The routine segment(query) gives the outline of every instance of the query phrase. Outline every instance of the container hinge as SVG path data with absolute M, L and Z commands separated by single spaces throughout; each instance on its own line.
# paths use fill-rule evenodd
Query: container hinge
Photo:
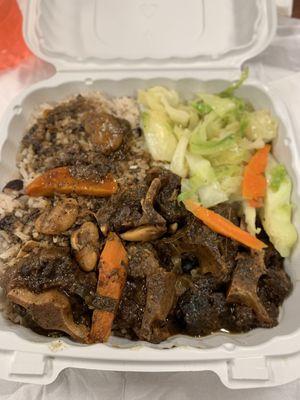
M 238 358 L 228 361 L 229 366 L 228 370 L 230 380 L 263 380 L 265 381 L 270 379 L 270 367 L 265 357 L 249 357 L 245 358 Z
M 17 375 L 44 375 L 45 371 L 46 361 L 45 355 L 37 353 L 23 352 L 15 351 L 10 365 L 10 374 Z

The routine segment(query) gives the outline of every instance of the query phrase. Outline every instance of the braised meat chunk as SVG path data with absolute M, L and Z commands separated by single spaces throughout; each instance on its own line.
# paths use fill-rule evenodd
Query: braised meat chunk
M 194 266 L 197 267 L 202 274 L 211 273 L 219 282 L 228 282 L 235 264 L 235 260 L 238 250 L 237 244 L 219 235 L 212 231 L 198 220 L 192 216 L 187 216 L 185 226 L 180 229 L 172 236 L 163 239 L 155 243 L 157 250 L 164 258 L 168 258 L 167 263 L 174 257 L 178 257 L 183 260 L 183 265 L 188 258 Z
M 130 131 L 130 127 L 129 123 L 125 120 L 117 118 L 110 114 L 102 112 L 102 113 L 91 112 L 86 115 L 84 122 L 84 128 L 86 132 L 90 135 L 92 143 L 96 145 L 102 153 L 107 155 L 119 149 L 122 144 L 124 137 Z
M 108 225 L 109 229 L 118 232 L 123 232 L 137 226 L 142 216 L 141 200 L 145 197 L 148 188 L 143 184 L 140 185 L 130 186 L 128 188 L 122 189 L 114 196 L 108 199 L 106 204 L 98 210 L 96 216 L 99 226 Z
M 185 292 L 180 298 L 178 302 L 176 311 L 178 320 L 188 334 L 195 335 L 207 335 L 218 330 L 223 327 L 223 320 L 229 312 L 229 308 L 226 301 L 224 293 L 216 291 L 216 280 L 210 275 L 204 275 L 192 283 L 192 288 Z
M 42 328 L 49 331 L 58 330 L 70 335 L 73 339 L 82 342 L 86 342 L 89 331 L 85 325 L 81 324 L 76 324 L 73 319 L 71 305 L 66 295 L 63 294 L 56 290 L 51 290 L 38 294 L 36 294 L 24 288 L 16 288 L 9 291 L 8 297 L 12 302 L 21 306 L 26 309 L 35 323 Z
M 128 276 L 124 289 L 121 301 L 118 310 L 113 328 L 113 331 L 115 335 L 131 339 L 138 340 L 146 303 L 146 299 L 147 291 L 145 278 L 133 278 Z
M 25 288 L 35 293 L 41 293 L 44 291 L 52 289 L 58 289 L 72 295 L 77 295 L 84 299 L 89 305 L 95 293 L 97 281 L 96 276 L 93 272 L 87 273 L 83 272 L 72 259 L 68 248 L 64 248 L 55 246 L 49 247 L 37 247 L 31 250 L 25 255 L 17 260 L 16 265 L 7 269 L 5 274 L 2 278 L 2 285 L 7 292 L 15 288 Z
M 121 238 L 127 241 L 150 241 L 162 236 L 167 229 L 165 220 L 155 209 L 154 203 L 161 186 L 161 181 L 156 177 L 150 184 L 148 188 L 143 184 L 134 187 L 130 186 L 115 196 L 111 197 L 106 207 L 99 210 L 97 214 L 97 218 L 98 222 L 101 226 L 106 225 L 111 229 L 120 233 Z
M 227 296 L 227 301 L 230 302 L 244 304 L 253 309 L 256 314 L 257 318 L 267 325 L 272 325 L 272 319 L 258 296 L 257 291 L 257 286 L 259 278 L 265 273 L 264 254 L 262 252 L 258 254 L 254 254 L 240 255 L 233 276 Z
M 154 247 L 150 243 L 139 244 L 132 244 L 127 247 L 129 259 L 128 272 L 131 282 L 126 288 L 120 308 L 119 318 L 125 320 L 121 325 L 133 330 L 139 339 L 154 342 L 159 342 L 165 339 L 171 335 L 169 331 L 167 318 L 172 309 L 176 299 L 175 290 L 176 274 L 167 271 L 161 267 Z M 123 310 L 128 309 L 128 304 L 132 304 L 131 295 L 139 315 L 138 324 L 134 326 L 126 322 L 127 317 Z
M 127 246 L 128 256 L 129 258 L 128 273 L 131 277 L 136 278 L 145 278 L 150 275 L 154 274 L 156 272 L 160 269 L 159 261 L 155 250 L 152 244 L 148 243 L 142 244 L 139 243 L 135 244 L 130 244 Z
M 158 271 L 150 275 L 146 278 L 147 296 L 145 309 L 139 335 L 140 338 L 146 340 L 156 343 L 161 341 L 169 337 L 170 333 L 166 325 L 166 319 L 172 308 L 175 298 L 175 285 L 176 277 L 173 272 L 168 272 L 163 269 L 159 269 Z
M 266 299 L 269 303 L 274 304 L 277 308 L 282 304 L 284 300 L 290 293 L 292 289 L 292 284 L 290 278 L 284 269 L 283 259 L 280 255 L 271 244 L 270 244 L 265 251 L 265 255 L 264 260 L 266 268 L 265 274 L 261 277 L 258 283 L 258 293 L 260 297 Z
M 177 199 L 180 193 L 181 184 L 180 177 L 167 170 L 155 167 L 150 170 L 147 175 L 149 180 L 150 179 L 158 178 L 161 183 L 161 188 L 155 200 L 155 204 L 159 213 L 165 218 L 168 223 L 180 222 L 186 217 L 188 213 L 182 203 L 178 203 Z

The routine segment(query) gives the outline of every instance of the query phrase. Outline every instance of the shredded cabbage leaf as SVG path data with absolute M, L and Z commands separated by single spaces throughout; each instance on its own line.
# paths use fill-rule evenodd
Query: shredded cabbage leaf
M 295 227 L 292 222 L 292 207 L 291 200 L 292 182 L 288 174 L 283 165 L 277 163 L 275 159 L 271 156 L 269 156 L 269 161 L 266 172 L 267 184 L 267 188 L 263 210 L 261 210 L 261 218 L 263 226 L 270 239 L 271 242 L 282 257 L 288 257 L 294 244 L 297 240 L 297 232 Z
M 228 113 L 234 110 L 235 110 L 236 106 L 235 102 L 232 99 L 228 98 L 223 98 L 218 95 L 211 94 L 205 93 L 198 93 L 198 98 L 208 107 L 213 111 L 221 118 L 225 117 Z
M 258 110 L 251 113 L 247 112 L 248 124 L 247 128 L 245 130 L 245 135 L 248 139 L 252 141 L 261 140 L 263 144 L 272 141 L 276 137 L 278 126 L 278 122 L 273 118 L 268 110 Z
M 238 81 L 234 82 L 228 87 L 226 89 L 219 93 L 219 96 L 224 97 L 232 97 L 237 89 L 242 86 L 242 85 L 247 79 L 249 75 L 249 68 L 245 68 L 242 72 L 240 77 Z
M 186 156 L 185 158 L 187 148 L 189 143 L 189 133 L 185 132 L 180 137 L 170 165 L 170 170 L 174 173 L 183 178 L 185 178 L 188 174 L 188 166 L 186 160 Z
M 145 140 L 149 150 L 154 160 L 166 161 L 170 162 L 172 159 L 177 146 L 177 142 L 176 138 L 173 133 L 173 128 L 168 118 L 163 111 L 157 110 L 150 110 L 143 113 L 142 116 L 142 125 L 144 130 Z
M 254 236 L 255 236 L 260 233 L 261 229 L 256 227 L 256 218 L 257 214 L 256 212 L 256 208 L 249 206 L 247 202 L 245 201 L 243 201 L 243 210 L 245 218 L 245 220 L 248 232 Z

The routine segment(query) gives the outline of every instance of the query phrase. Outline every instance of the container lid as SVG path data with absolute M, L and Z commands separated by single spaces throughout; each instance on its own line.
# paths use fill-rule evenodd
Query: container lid
M 239 68 L 244 61 L 260 53 L 269 43 L 275 33 L 276 25 L 276 9 L 274 0 L 188 0 L 97 0 L 32 0 L 25 6 L 24 27 L 25 38 L 31 50 L 41 58 L 55 65 L 58 70 L 98 69 L 112 70 L 161 69 L 208 69 Z

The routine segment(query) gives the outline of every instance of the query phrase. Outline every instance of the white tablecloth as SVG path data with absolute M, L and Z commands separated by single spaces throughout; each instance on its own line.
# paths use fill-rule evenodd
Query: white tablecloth
M 37 399 L 58 400 L 68 398 L 74 400 L 96 399 L 101 400 L 142 400 L 155 400 L 159 399 L 168 400 L 218 399 L 227 400 L 243 399 L 286 400 L 300 398 L 300 380 L 277 388 L 244 390 L 233 391 L 224 387 L 215 374 L 207 372 L 173 373 L 135 373 L 107 372 L 69 369 L 62 372 L 55 382 L 47 386 L 17 383 L 0 380 L 0 400 Z M 282 18 L 279 24 L 277 36 L 273 42 L 265 52 L 250 62 L 251 73 L 277 90 L 286 102 L 294 118 L 294 122 L 300 130 L 300 21 Z M 54 73 L 54 69 L 50 65 L 32 57 L 17 68 L 0 74 L 0 117 L 11 98 L 23 88 Z

